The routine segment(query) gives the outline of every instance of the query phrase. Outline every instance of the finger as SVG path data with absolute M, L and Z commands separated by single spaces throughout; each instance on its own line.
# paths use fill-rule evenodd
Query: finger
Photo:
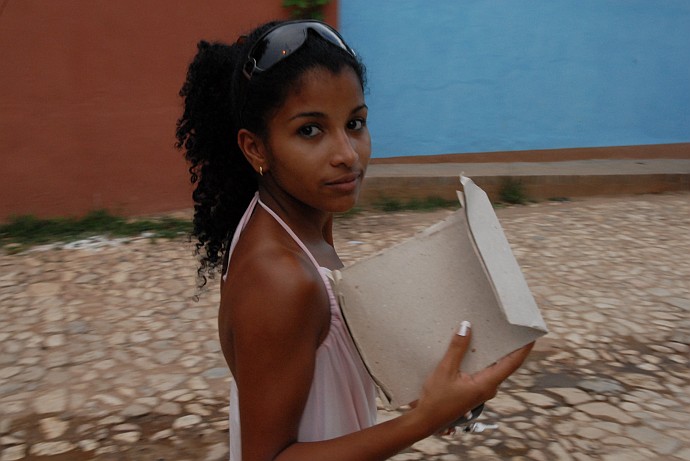
M 473 376 L 477 379 L 486 379 L 497 386 L 506 379 L 520 367 L 525 360 L 534 345 L 534 341 L 521 348 L 508 354 L 492 365 L 480 371 Z
M 535 344 L 534 340 L 533 342 L 529 343 L 522 347 L 506 355 L 506 356 L 499 360 L 499 362 L 508 359 L 513 359 L 517 358 L 520 360 L 520 364 L 524 361 L 531 351 Z
M 450 373 L 455 373 L 459 370 L 461 362 L 469 346 L 471 338 L 471 323 L 463 320 L 458 331 L 453 337 L 443 358 L 440 365 L 447 368 Z

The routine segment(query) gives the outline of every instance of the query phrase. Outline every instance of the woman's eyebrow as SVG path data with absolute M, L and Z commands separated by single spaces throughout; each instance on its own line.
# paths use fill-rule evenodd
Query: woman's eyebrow
M 325 113 L 313 111 L 315 112 L 305 112 L 299 113 L 291 117 L 290 117 L 289 121 L 291 121 L 298 118 L 324 118 L 326 117 Z
M 299 113 L 289 118 L 289 122 L 290 121 L 300 118 L 326 118 L 326 114 L 322 112 L 314 111 L 309 112 L 305 112 Z M 354 108 L 350 113 L 353 114 L 358 112 L 364 109 L 368 109 L 368 107 L 365 103 Z

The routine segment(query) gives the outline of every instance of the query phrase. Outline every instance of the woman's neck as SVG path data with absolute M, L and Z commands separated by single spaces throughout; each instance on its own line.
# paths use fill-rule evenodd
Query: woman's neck
M 259 186 L 259 194 L 261 201 L 274 211 L 300 238 L 306 245 L 318 245 L 325 242 L 332 246 L 333 244 L 332 229 L 332 221 L 333 217 L 332 213 L 316 209 L 307 205 L 291 196 L 284 191 L 262 185 Z

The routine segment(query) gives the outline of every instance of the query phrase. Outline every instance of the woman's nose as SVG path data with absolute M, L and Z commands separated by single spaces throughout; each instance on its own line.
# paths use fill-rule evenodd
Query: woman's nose
M 347 133 L 341 132 L 338 137 L 336 142 L 333 147 L 334 151 L 332 157 L 334 165 L 344 164 L 349 167 L 355 164 L 359 157 L 359 155 L 356 149 L 357 144 L 355 139 L 354 139 Z

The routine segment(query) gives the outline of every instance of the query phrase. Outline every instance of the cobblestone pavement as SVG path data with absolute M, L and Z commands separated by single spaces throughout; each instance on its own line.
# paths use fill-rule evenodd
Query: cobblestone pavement
M 399 460 L 519 459 L 540 460 L 690 460 L 690 193 L 539 204 L 498 210 L 498 214 L 551 331 L 537 345 L 527 364 L 502 387 L 479 421 L 499 423 L 499 428 L 479 433 L 425 439 L 392 459 Z M 139 239 L 125 244 L 99 243 L 0 256 L 0 460 L 215 460 L 227 458 L 227 398 L 229 377 L 216 340 L 217 282 L 195 302 L 195 262 L 188 242 Z M 336 222 L 336 242 L 346 263 L 401 240 L 448 215 L 448 210 L 425 213 L 364 213 Z M 381 419 L 393 416 L 381 410 Z

